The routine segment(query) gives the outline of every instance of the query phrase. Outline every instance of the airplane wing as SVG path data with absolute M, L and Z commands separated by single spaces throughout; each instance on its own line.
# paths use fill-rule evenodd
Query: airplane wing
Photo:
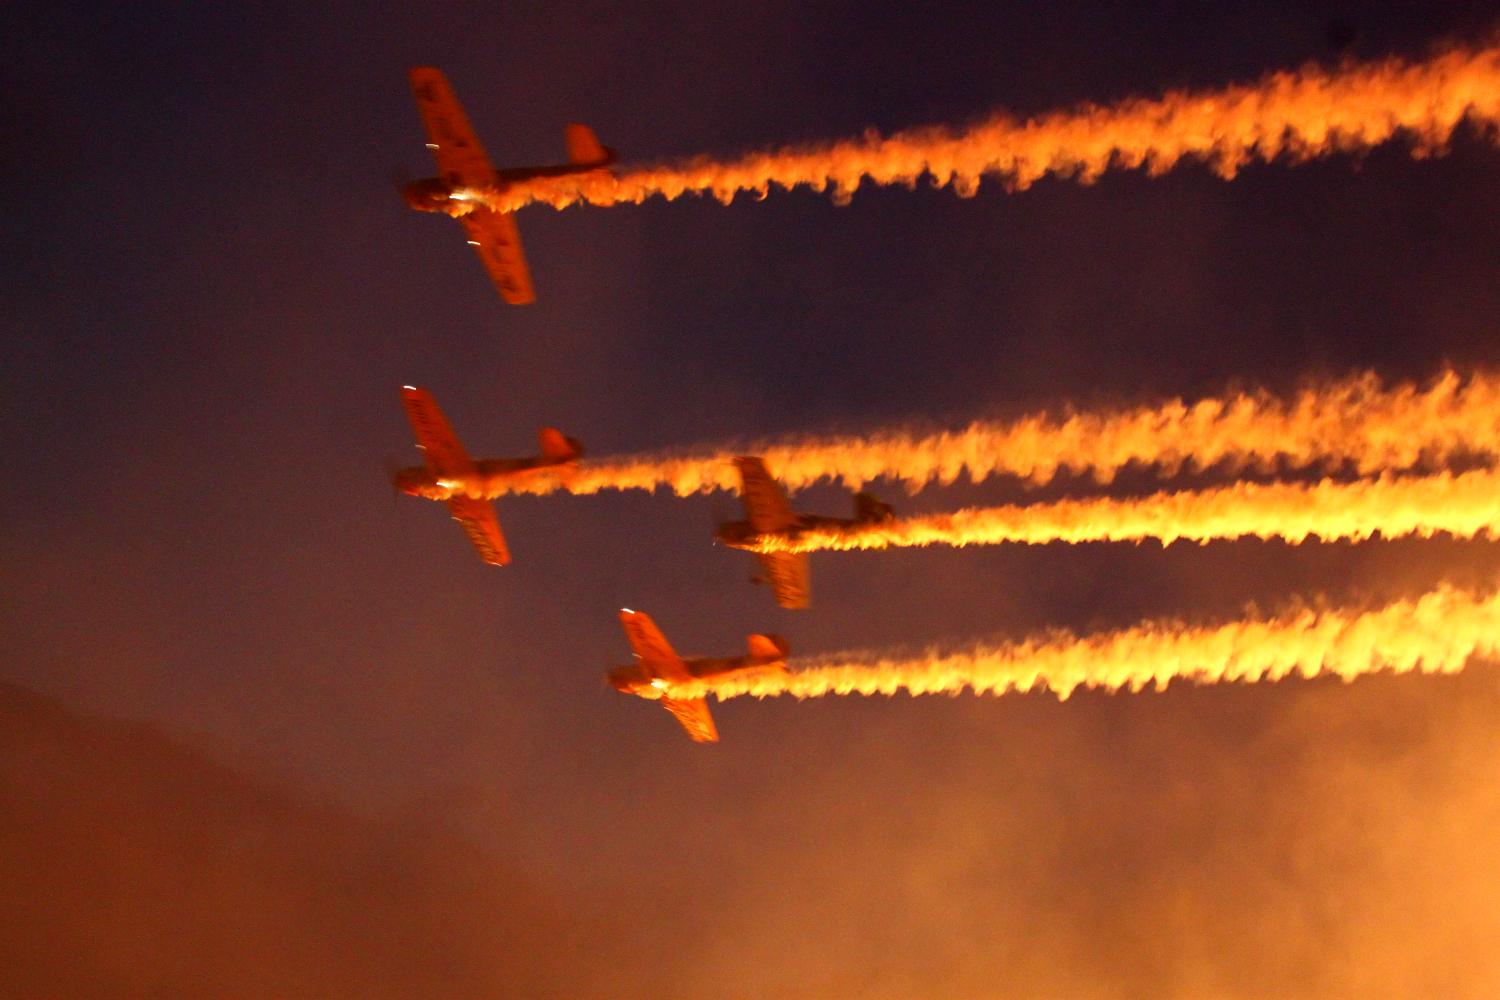
M 434 157 L 445 180 L 452 186 L 476 187 L 494 183 L 495 172 L 445 76 L 440 70 L 430 67 L 417 67 L 410 71 L 409 78 L 427 132 Z
M 402 388 L 402 400 L 419 446 L 423 449 L 426 463 L 435 475 L 454 477 L 472 472 L 473 464 L 430 393 L 423 389 L 407 386 Z
M 453 517 L 461 526 L 485 562 L 494 565 L 507 565 L 511 560 L 491 502 L 466 496 L 451 497 L 446 502 Z
M 810 575 L 806 553 L 771 552 L 758 555 L 776 600 L 781 607 L 792 609 L 806 608 L 810 606 Z
M 510 213 L 501 213 L 483 209 L 477 209 L 459 217 L 472 244 L 504 300 L 511 304 L 530 304 L 536 300 L 529 269 L 521 245 L 517 228 Z
M 692 679 L 685 666 L 652 620 L 644 613 L 622 609 L 619 614 L 620 620 L 635 653 L 650 673 L 669 681 L 686 682 Z
M 743 457 L 736 460 L 742 479 L 742 498 L 750 525 L 757 532 L 767 533 L 780 531 L 797 523 L 797 519 L 780 488 L 770 475 L 761 459 L 756 457 Z
M 701 698 L 688 700 L 664 698 L 660 701 L 679 721 L 692 739 L 697 742 L 718 742 L 719 738 L 711 715 L 705 700 Z

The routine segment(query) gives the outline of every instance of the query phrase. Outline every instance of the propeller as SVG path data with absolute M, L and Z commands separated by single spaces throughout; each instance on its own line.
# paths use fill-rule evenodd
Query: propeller
M 398 194 L 404 194 L 406 188 L 413 180 L 413 176 L 409 167 L 404 163 L 399 163 L 392 168 L 389 178 Z
M 609 654 L 603 654 L 602 659 L 601 682 L 601 690 L 614 690 L 609 678 L 609 672 L 617 667 L 618 665 Z
M 731 519 L 730 513 L 725 506 L 726 502 L 721 492 L 715 491 L 710 495 L 711 515 L 713 522 L 713 544 L 717 545 L 720 531 Z
M 398 458 L 393 454 L 388 453 L 385 458 L 384 466 L 387 480 L 391 485 L 393 493 L 393 505 L 399 508 L 401 492 L 398 485 L 398 477 L 401 466 Z
M 405 537 L 408 533 L 408 524 L 401 511 L 400 494 L 396 478 L 399 467 L 399 462 L 395 454 L 387 453 L 384 458 L 383 464 L 386 481 L 391 485 L 393 501 L 389 535 L 391 557 L 399 562 L 409 557 L 405 544 Z

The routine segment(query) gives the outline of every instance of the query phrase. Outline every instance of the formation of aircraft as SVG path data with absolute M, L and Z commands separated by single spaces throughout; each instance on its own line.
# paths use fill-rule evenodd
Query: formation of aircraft
M 582 443 L 548 427 L 539 431 L 539 456 L 510 459 L 471 460 L 429 392 L 408 385 L 401 390 L 402 401 L 426 465 L 399 469 L 394 473 L 394 484 L 400 492 L 444 501 L 486 563 L 505 566 L 511 559 L 490 499 L 500 493 L 499 485 L 535 475 L 567 476 L 583 453 Z
M 608 169 L 616 157 L 586 126 L 574 124 L 565 128 L 568 164 L 497 170 L 488 158 L 443 72 L 431 67 L 413 68 L 408 75 L 440 175 L 407 183 L 401 188 L 402 201 L 415 210 L 444 213 L 459 220 L 504 301 L 516 305 L 536 301 L 533 284 L 512 214 L 489 209 L 486 199 L 530 179 L 584 174 Z M 507 565 L 511 559 L 491 501 L 517 479 L 545 474 L 566 481 L 584 451 L 581 443 L 547 427 L 539 432 L 539 456 L 513 459 L 471 460 L 428 391 L 406 385 L 401 398 L 426 464 L 394 471 L 393 482 L 399 491 L 445 502 L 486 564 Z M 696 742 L 718 742 L 718 733 L 704 698 L 674 696 L 677 685 L 692 683 L 698 688 L 755 671 L 787 671 L 788 643 L 778 635 L 749 635 L 746 657 L 679 658 L 647 614 L 621 610 L 619 617 L 636 655 L 636 663 L 610 671 L 608 680 L 617 690 L 661 701 Z M 747 520 L 719 525 L 714 538 L 728 546 L 756 551 L 765 574 L 753 582 L 769 582 L 780 606 L 805 609 L 811 603 L 807 555 L 765 549 L 774 537 L 793 539 L 804 530 L 878 523 L 893 516 L 892 509 L 867 492 L 854 494 L 855 518 L 841 519 L 794 513 L 759 457 L 737 458 Z
M 510 186 L 533 178 L 567 176 L 607 169 L 615 160 L 614 150 L 602 145 L 587 126 L 572 123 L 565 131 L 569 162 L 561 165 L 496 170 L 485 153 L 443 72 L 431 67 L 413 68 L 408 75 L 429 139 L 428 144 L 441 176 L 413 181 L 402 188 L 402 198 L 412 209 L 445 213 L 458 219 L 504 300 L 514 305 L 535 302 L 535 291 L 512 214 L 486 208 L 479 196 L 485 193 L 500 193 Z
M 847 529 L 882 523 L 895 517 L 893 509 L 868 492 L 853 494 L 855 516 L 849 519 L 794 513 L 788 503 L 785 494 L 769 473 L 762 459 L 755 457 L 742 457 L 735 460 L 741 475 L 741 496 L 747 519 L 720 524 L 715 532 L 715 540 L 727 546 L 756 552 L 765 575 L 752 577 L 752 582 L 769 584 L 777 603 L 784 608 L 798 609 L 810 606 L 810 574 L 807 553 L 767 550 L 767 542 L 776 538 L 794 541 L 802 532 L 813 529 Z
M 566 126 L 567 164 L 497 170 L 486 154 L 444 73 L 431 66 L 410 69 L 409 79 L 440 175 L 404 184 L 400 196 L 411 209 L 445 213 L 460 222 L 504 301 L 515 305 L 535 302 L 534 286 L 512 214 L 494 209 L 495 199 L 514 186 L 536 180 L 607 172 L 617 157 L 585 125 Z M 584 452 L 581 443 L 547 427 L 539 432 L 539 456 L 514 459 L 474 460 L 469 457 L 428 391 L 409 386 L 402 388 L 402 399 L 426 465 L 396 470 L 393 484 L 403 492 L 444 501 L 486 564 L 506 565 L 511 559 L 491 501 L 520 478 L 542 475 L 566 478 Z M 717 525 L 714 541 L 756 554 L 763 572 L 751 582 L 769 584 L 777 604 L 786 609 L 805 609 L 812 603 L 808 554 L 786 550 L 808 531 L 854 531 L 893 520 L 893 509 L 869 492 L 853 493 L 854 516 L 850 519 L 796 513 L 759 456 L 736 458 L 746 519 Z M 648 615 L 625 609 L 618 614 L 637 662 L 608 672 L 607 681 L 619 691 L 661 701 L 695 742 L 718 742 L 718 733 L 702 692 L 754 672 L 787 672 L 788 643 L 778 635 L 749 635 L 746 657 L 685 659 L 677 655 Z M 1347 49 L 1355 33 L 1346 23 L 1329 27 L 1330 46 Z
M 658 700 L 672 713 L 695 742 L 717 742 L 719 737 L 704 697 L 686 698 L 672 697 L 673 685 L 695 682 L 712 687 L 715 682 L 759 671 L 786 672 L 785 658 L 791 653 L 786 640 L 778 635 L 749 635 L 747 656 L 727 658 L 683 658 L 677 655 L 653 621 L 644 613 L 622 608 L 619 618 L 636 656 L 636 663 L 611 670 L 606 679 L 620 692 Z

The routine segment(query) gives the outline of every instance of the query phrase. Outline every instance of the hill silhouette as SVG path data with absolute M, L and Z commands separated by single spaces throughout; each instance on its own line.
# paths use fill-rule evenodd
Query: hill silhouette
M 428 823 L 371 821 L 264 786 L 143 725 L 76 716 L 46 698 L 0 683 L 0 935 L 0 994 L 9 997 L 226 997 L 547 996 L 568 987 L 557 960 L 582 933 L 493 857 Z

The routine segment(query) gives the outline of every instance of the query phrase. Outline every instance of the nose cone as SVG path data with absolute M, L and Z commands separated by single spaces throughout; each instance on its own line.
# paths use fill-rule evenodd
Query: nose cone
M 728 547 L 743 548 L 749 547 L 754 532 L 748 522 L 736 521 L 721 524 L 715 529 L 714 536 L 716 541 Z
M 404 186 L 401 193 L 402 199 L 410 208 L 421 211 L 436 212 L 445 210 L 449 192 L 437 178 L 415 181 Z
M 426 199 L 420 190 L 418 183 L 414 182 L 403 187 L 401 191 L 401 196 L 404 203 L 409 207 L 416 210 L 430 210 L 426 203 Z
M 422 496 L 429 492 L 432 485 L 430 472 L 426 468 L 416 467 L 399 469 L 393 476 L 393 484 L 398 491 L 415 496 Z
M 633 694 L 639 694 L 643 688 L 649 688 L 649 685 L 638 666 L 632 665 L 613 669 L 608 673 L 607 678 L 609 684 L 622 693 Z

